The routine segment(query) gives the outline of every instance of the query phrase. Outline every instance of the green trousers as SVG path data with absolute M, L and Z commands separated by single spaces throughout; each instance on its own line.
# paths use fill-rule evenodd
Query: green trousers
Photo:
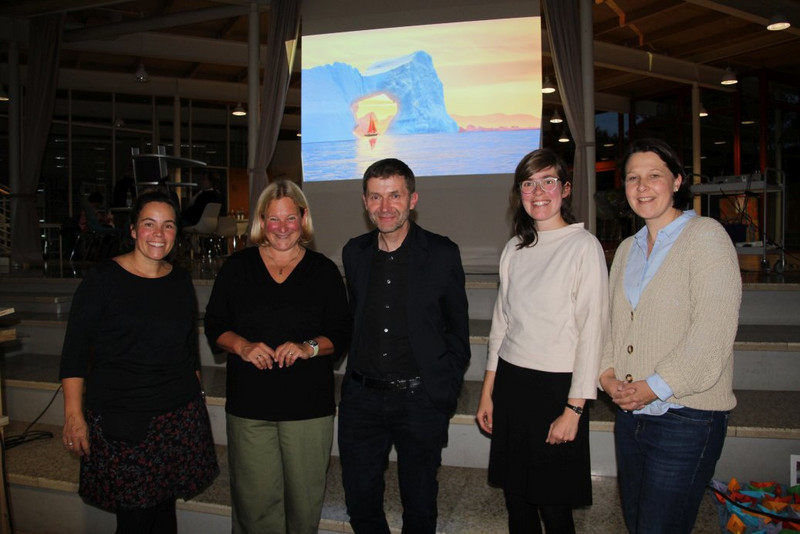
M 275 422 L 246 419 L 226 414 L 232 510 L 232 534 L 317 534 L 326 485 L 326 474 L 329 463 L 333 436 L 333 416 L 307 420 Z

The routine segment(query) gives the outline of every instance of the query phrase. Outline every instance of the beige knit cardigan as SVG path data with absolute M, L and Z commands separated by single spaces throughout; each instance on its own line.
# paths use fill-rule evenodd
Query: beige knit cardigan
M 629 375 L 635 380 L 643 380 L 657 372 L 673 390 L 674 396 L 666 400 L 691 408 L 706 410 L 730 410 L 737 404 L 732 390 L 733 368 L 733 349 L 741 300 L 741 278 L 736 251 L 723 227 L 713 219 L 697 217 L 690 220 L 672 247 L 658 271 L 648 284 L 634 311 L 625 295 L 623 280 L 633 238 L 626 239 L 618 248 L 610 272 L 610 299 L 611 333 L 605 345 L 600 374 L 612 367 L 618 379 L 623 380 Z

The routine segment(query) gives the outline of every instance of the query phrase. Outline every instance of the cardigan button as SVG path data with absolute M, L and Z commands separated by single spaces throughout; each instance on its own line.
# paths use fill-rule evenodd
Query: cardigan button
M 633 353 L 633 346 L 631 345 L 630 344 L 627 348 L 628 355 Z
M 635 312 L 631 311 L 630 316 L 631 316 L 631 320 L 635 319 L 634 318 L 634 313 Z

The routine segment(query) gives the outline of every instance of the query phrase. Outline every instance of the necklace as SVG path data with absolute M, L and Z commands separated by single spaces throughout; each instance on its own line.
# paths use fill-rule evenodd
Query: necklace
M 299 256 L 303 249 L 303 246 L 299 246 L 296 254 L 286 262 L 283 266 L 279 265 L 275 258 L 269 253 L 268 248 L 264 248 L 266 256 L 273 262 L 276 268 L 277 267 L 279 271 L 279 275 L 283 275 L 284 269 L 294 262 Z

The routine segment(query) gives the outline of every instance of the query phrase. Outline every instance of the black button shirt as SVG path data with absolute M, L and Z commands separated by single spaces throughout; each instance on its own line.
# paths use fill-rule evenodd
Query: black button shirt
M 418 377 L 419 372 L 411 351 L 408 337 L 407 310 L 409 248 L 405 242 L 401 247 L 392 252 L 384 252 L 376 247 L 372 260 L 364 317 L 360 338 L 355 356 L 354 368 L 366 376 L 385 379 L 400 379 Z

